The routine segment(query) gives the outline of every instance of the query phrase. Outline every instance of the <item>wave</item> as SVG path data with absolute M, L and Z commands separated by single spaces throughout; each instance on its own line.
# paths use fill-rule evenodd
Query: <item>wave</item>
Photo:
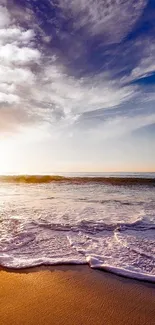
M 1 261 L 0 265 L 5 268 L 8 269 L 15 270 L 19 270 L 36 267 L 41 266 L 46 266 L 67 265 L 87 265 L 87 264 L 93 269 L 97 269 L 103 271 L 104 271 L 128 278 L 134 279 L 140 281 L 146 281 L 151 283 L 155 283 L 155 275 L 141 272 L 138 271 L 140 270 L 132 270 L 126 269 L 122 267 L 113 266 L 109 264 L 104 264 L 100 259 L 93 256 L 88 256 L 82 260 L 77 259 L 73 258 L 68 260 L 64 259 L 58 259 L 54 260 L 49 258 L 35 258 L 28 260 L 27 258 L 19 260 L 19 258 L 10 258 L 9 256 L 5 255 L 5 256 Z M 14 262 L 14 263 L 11 267 L 10 260 Z
M 141 231 L 154 230 L 155 230 L 155 224 L 152 222 L 147 221 L 144 216 L 144 218 L 140 218 L 135 221 L 131 222 L 121 222 L 111 223 L 97 222 L 85 220 L 83 220 L 79 222 L 72 225 L 70 224 L 54 223 L 50 223 L 48 222 L 43 219 L 41 219 L 37 222 L 38 221 L 33 221 L 32 223 L 42 228 L 47 228 L 54 231 L 61 231 L 70 232 L 68 231 L 95 234 L 99 233 L 103 231 L 109 231 L 113 232 L 117 231 L 122 232 L 129 230 Z
M 144 238 L 148 239 L 151 233 L 154 239 L 155 224 L 149 222 L 146 217 L 142 217 L 132 222 L 126 223 L 120 222 L 111 224 L 107 224 L 103 222 L 85 221 L 78 222 L 73 225 L 58 223 L 51 223 L 41 218 L 38 220 L 34 220 L 28 223 L 23 223 L 23 219 L 18 220 L 23 224 L 23 228 L 22 232 L 16 233 L 15 237 L 5 238 L 5 232 L 0 248 L 0 265 L 7 268 L 20 269 L 42 265 L 87 264 L 92 268 L 114 273 L 118 275 L 144 281 L 155 282 L 155 274 L 150 272 L 154 262 L 153 248 L 154 248 L 152 240 L 152 250 L 147 251 L 145 241 L 143 246 L 137 247 L 137 241 L 135 242 L 136 246 L 134 246 L 132 236 L 131 238 L 132 242 L 130 247 L 123 245 L 123 240 L 128 237 L 130 231 L 140 232 L 140 238 Z M 121 236 L 119 242 L 115 241 L 115 234 Z M 138 263 L 134 263 L 133 256 L 137 256 Z M 148 270 L 145 266 L 145 263 L 148 263 Z M 143 256 L 145 260 L 144 265 L 142 261 Z M 12 220 L 6 221 L 10 224 Z M 104 250 L 100 249 L 103 245 Z M 102 232 L 100 237 L 98 234 Z M 104 245 L 100 239 L 104 241 Z M 151 236 L 149 243 L 151 243 Z M 126 260 L 126 253 L 128 257 Z M 139 243 L 142 243 L 140 239 Z
M 89 256 L 86 259 L 91 268 L 98 269 L 119 275 L 125 277 L 134 279 L 139 280 L 146 281 L 150 282 L 155 283 L 155 275 L 153 275 L 145 273 L 140 273 L 137 269 L 137 273 L 135 270 L 131 270 L 120 267 L 115 267 L 111 265 L 105 264 L 103 262 L 96 258 Z
M 0 176 L 0 182 L 13 183 L 23 183 L 33 184 L 48 183 L 55 182 L 64 183 L 79 184 L 96 183 L 114 185 L 126 186 L 134 185 L 138 185 L 143 186 L 141 185 L 155 186 L 155 178 L 132 177 L 79 177 L 68 177 L 56 175 L 9 175 L 6 176 Z
M 118 204 L 126 206 L 136 205 L 139 204 L 141 205 L 146 202 L 144 201 L 132 202 L 126 201 L 115 199 L 104 199 L 106 200 L 100 199 L 102 200 L 94 199 L 82 198 L 78 198 L 74 200 L 76 201 L 80 201 L 90 203 L 106 204 L 112 203 L 117 204 Z

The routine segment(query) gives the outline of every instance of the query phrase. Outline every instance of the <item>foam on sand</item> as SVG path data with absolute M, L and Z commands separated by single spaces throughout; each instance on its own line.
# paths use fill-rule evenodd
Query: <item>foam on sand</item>
M 121 276 L 138 280 L 146 281 L 150 282 L 155 283 L 155 275 L 151 275 L 146 273 L 140 273 L 137 269 L 137 272 L 130 270 L 128 270 L 124 268 L 111 266 L 112 265 L 103 264 L 99 259 L 89 256 L 86 259 L 89 264 L 91 268 L 98 269 L 116 274 Z

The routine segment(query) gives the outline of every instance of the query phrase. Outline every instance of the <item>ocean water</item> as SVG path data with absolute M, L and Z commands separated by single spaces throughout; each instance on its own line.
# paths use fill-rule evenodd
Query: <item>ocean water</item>
M 22 268 L 40 265 L 66 264 L 70 263 L 81 264 L 89 263 L 90 267 L 103 269 L 126 276 L 155 282 L 155 174 L 104 174 L 67 175 L 73 177 L 54 180 L 35 178 L 24 181 L 23 178 L 19 180 L 13 177 L 0 180 L 0 265 L 10 268 Z M 73 178 L 78 175 L 78 179 Z M 114 179 L 108 177 L 116 177 Z

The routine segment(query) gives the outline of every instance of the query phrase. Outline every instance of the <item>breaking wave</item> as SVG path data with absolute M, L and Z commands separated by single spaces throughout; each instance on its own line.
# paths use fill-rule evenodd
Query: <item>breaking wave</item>
M 63 231 L 82 232 L 88 234 L 96 234 L 100 232 L 106 231 L 110 231 L 114 232 L 116 230 L 120 232 L 126 231 L 129 230 L 141 231 L 145 231 L 153 229 L 155 230 L 155 224 L 147 221 L 145 218 L 140 218 L 134 222 L 129 223 L 131 222 L 125 223 L 126 222 L 110 223 L 98 222 L 83 220 L 77 223 L 72 225 L 70 224 L 54 223 L 50 223 L 43 219 L 41 219 L 37 221 L 33 221 L 32 224 L 37 225 L 37 226 L 47 228 L 56 231 Z
M 68 177 L 56 175 L 11 175 L 7 176 L 0 176 L 0 180 L 1 182 L 12 183 L 26 183 L 31 184 L 48 183 L 55 182 L 79 184 L 98 183 L 102 184 L 119 185 L 127 186 L 134 185 L 148 185 L 155 186 L 155 178 L 132 177 L 80 177 Z

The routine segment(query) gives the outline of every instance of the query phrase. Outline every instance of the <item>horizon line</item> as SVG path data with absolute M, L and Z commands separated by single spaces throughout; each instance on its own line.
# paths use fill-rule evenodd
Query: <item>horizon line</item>
M 155 169 L 154 171 L 87 171 L 77 171 L 75 172 L 71 171 L 66 172 L 62 171 L 56 172 L 41 172 L 37 173 L 21 172 L 8 172 L 0 174 L 0 176 L 8 176 L 19 175 L 24 176 L 28 175 L 33 176 L 52 176 L 59 176 L 59 174 L 113 174 L 122 173 L 129 174 L 127 173 L 134 174 L 142 174 L 149 173 L 147 174 L 155 173 Z

